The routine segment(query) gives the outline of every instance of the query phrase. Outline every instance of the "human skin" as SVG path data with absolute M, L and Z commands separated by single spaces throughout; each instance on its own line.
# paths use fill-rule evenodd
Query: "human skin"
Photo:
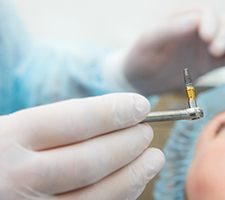
M 194 158 L 190 168 L 187 175 L 186 184 L 186 195 L 188 200 L 224 200 L 225 198 L 225 136 L 225 112 L 223 112 L 210 121 L 203 131 L 198 140 Z

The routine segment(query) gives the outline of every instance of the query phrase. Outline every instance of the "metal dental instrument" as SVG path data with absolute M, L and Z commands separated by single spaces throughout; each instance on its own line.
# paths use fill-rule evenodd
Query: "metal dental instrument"
M 191 108 L 197 107 L 196 98 L 196 94 L 195 89 L 192 83 L 192 81 L 188 68 L 185 68 L 183 72 L 184 72 L 184 79 L 186 90 L 187 95 L 188 99 L 188 103 L 190 109 Z
M 184 120 L 196 120 L 202 118 L 204 115 L 203 110 L 199 107 L 197 107 L 196 99 L 196 95 L 194 85 L 193 87 L 192 81 L 188 68 L 185 68 L 183 72 L 184 72 L 184 79 L 186 91 L 188 99 L 188 104 L 189 108 L 181 110 L 164 111 L 152 112 L 141 122 L 143 123 L 165 121 Z
M 189 108 L 181 110 L 167 111 L 163 111 L 153 112 L 148 115 L 145 120 L 142 121 L 142 123 L 151 122 L 167 121 L 182 120 L 194 120 L 199 119 L 203 117 L 203 111 L 201 108 L 197 107 L 193 108 Z

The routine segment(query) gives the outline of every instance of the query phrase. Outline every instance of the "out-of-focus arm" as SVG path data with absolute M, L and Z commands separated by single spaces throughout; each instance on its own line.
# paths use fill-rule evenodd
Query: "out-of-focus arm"
M 14 80 L 14 75 L 20 64 L 26 56 L 26 54 L 29 50 L 29 39 L 21 24 L 20 20 L 16 12 L 12 6 L 10 0 L 4 1 L 6 0 L 0 0 L 0 114 L 4 114 L 16 109 L 16 108 L 20 107 L 21 102 L 15 100 L 16 95 L 17 97 L 17 89 Z
M 31 41 L 16 12 L 11 2 L 0 0 L 0 80 L 0 114 L 5 114 L 24 108 L 56 101 L 69 98 L 92 96 L 110 92 L 119 91 L 111 83 L 107 81 L 103 71 L 105 64 L 106 66 L 105 59 L 109 53 L 105 51 L 101 52 L 94 50 L 83 50 L 82 52 L 79 50 L 67 51 L 48 48 L 43 45 L 38 45 Z

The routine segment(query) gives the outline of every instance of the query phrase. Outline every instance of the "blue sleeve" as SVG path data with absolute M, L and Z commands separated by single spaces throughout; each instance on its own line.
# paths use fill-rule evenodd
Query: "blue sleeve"
M 95 50 L 78 51 L 70 51 L 45 48 L 41 47 L 34 47 L 33 49 L 18 69 L 15 77 L 18 94 L 17 95 L 21 102 L 25 102 L 25 107 L 29 107 L 72 98 L 79 98 L 98 95 L 114 91 L 110 89 L 110 85 L 103 79 L 102 75 L 103 61 L 107 53 L 106 51 L 102 53 Z
M 16 92 L 14 89 L 14 73 L 17 69 L 19 64 L 24 58 L 29 48 L 28 43 L 29 45 L 29 39 L 27 36 L 15 11 L 8 0 L 0 0 L 0 114 L 4 114 L 16 109 L 19 105 L 18 101 L 15 105 L 15 100 Z
M 8 1 L 0 0 L 0 76 L 1 80 L 0 91 L 0 114 L 6 114 L 21 109 L 34 106 L 53 102 L 70 98 L 77 98 L 103 94 L 109 92 L 113 92 L 108 84 L 102 77 L 102 62 L 106 53 L 107 52 L 101 53 L 94 49 L 92 50 L 89 49 L 84 51 L 68 51 L 46 48 L 39 44 L 35 44 L 30 40 L 15 11 Z

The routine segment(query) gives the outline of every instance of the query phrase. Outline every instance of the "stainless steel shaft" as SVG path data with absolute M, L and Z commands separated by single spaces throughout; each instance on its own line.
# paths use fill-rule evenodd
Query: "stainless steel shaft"
M 194 120 L 202 118 L 204 116 L 203 111 L 202 109 L 198 107 L 193 107 L 195 108 L 190 108 L 181 110 L 169 111 L 164 111 L 152 112 L 147 116 L 145 120 L 142 121 L 142 123 L 151 122 L 167 121 L 182 120 Z

